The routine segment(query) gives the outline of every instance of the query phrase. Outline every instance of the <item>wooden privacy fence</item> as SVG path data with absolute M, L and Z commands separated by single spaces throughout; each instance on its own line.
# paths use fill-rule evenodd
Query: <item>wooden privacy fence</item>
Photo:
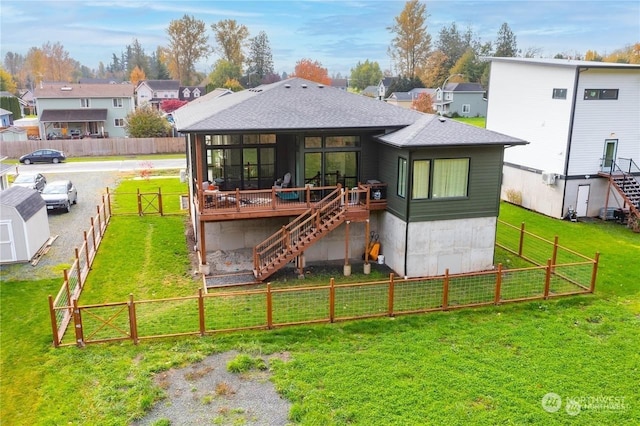
M 476 273 L 443 275 L 431 277 L 400 279 L 391 274 L 386 281 L 336 284 L 333 277 L 327 285 L 294 287 L 276 287 L 268 284 L 237 291 L 227 287 L 208 293 L 201 290 L 194 296 L 149 300 L 135 300 L 132 294 L 127 301 L 81 306 L 74 298 L 69 306 L 50 306 L 55 347 L 124 340 L 130 340 L 136 343 L 144 339 L 190 335 L 204 335 L 224 332 L 253 329 L 266 329 L 294 325 L 317 323 L 330 323 L 347 320 L 402 315 L 534 300 L 543 300 L 556 297 L 591 293 L 595 290 L 599 253 L 592 259 L 559 245 L 557 239 L 548 241 L 525 231 L 523 225 L 519 228 L 500 222 L 498 245 L 525 258 L 537 259 L 545 249 L 548 258 L 540 265 L 524 268 L 506 269 L 500 264 L 493 270 Z M 73 312 L 75 336 L 73 342 L 62 342 L 63 335 L 56 323 L 59 311 Z

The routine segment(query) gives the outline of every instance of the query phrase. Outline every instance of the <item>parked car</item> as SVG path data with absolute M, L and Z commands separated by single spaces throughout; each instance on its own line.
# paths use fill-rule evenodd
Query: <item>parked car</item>
M 63 209 L 70 213 L 72 204 L 77 204 L 77 190 L 70 180 L 56 180 L 47 184 L 41 194 L 41 195 L 45 202 L 48 210 L 59 209 Z
M 24 155 L 19 158 L 20 163 L 23 163 L 27 165 L 38 162 L 53 163 L 57 163 L 62 162 L 66 160 L 66 156 L 64 152 L 56 150 L 50 149 L 41 149 L 33 152 L 29 154 Z
M 15 176 L 12 186 L 20 186 L 30 188 L 42 192 L 45 187 L 47 183 L 46 178 L 40 173 L 21 173 Z

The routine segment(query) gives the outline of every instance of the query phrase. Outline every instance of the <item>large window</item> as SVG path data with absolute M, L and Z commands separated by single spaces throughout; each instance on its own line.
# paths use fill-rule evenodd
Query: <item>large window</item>
M 618 99 L 618 89 L 585 89 L 584 94 L 584 100 L 613 100 Z
M 346 187 L 351 188 L 357 185 L 359 177 L 359 170 L 360 136 L 346 135 L 344 136 L 308 136 L 304 138 L 305 157 L 304 172 L 304 183 L 325 186 L 333 186 L 339 183 Z
M 428 160 L 414 160 L 413 174 L 412 197 L 414 199 L 425 199 L 429 198 L 430 167 L 431 162 Z
M 469 165 L 469 158 L 451 159 L 415 160 L 413 164 L 412 199 L 436 199 L 447 198 L 466 197 L 468 193 Z

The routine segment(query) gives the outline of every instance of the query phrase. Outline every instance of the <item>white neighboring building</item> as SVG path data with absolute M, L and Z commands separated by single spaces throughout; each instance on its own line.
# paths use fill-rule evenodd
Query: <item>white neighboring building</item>
M 620 167 L 640 179 L 640 170 L 636 169 L 640 162 L 640 65 L 568 60 L 511 58 L 487 58 L 491 61 L 486 128 L 531 142 L 505 150 L 502 198 L 508 199 L 507 193 L 520 194 L 523 207 L 557 218 L 565 218 L 570 208 L 574 208 L 579 216 L 600 216 L 602 207 L 622 207 L 622 199 L 609 189 L 609 174 Z

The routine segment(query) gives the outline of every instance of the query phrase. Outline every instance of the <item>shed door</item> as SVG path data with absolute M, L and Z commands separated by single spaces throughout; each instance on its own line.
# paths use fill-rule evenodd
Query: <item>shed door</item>
M 576 213 L 578 217 L 587 217 L 589 199 L 590 185 L 578 185 L 578 191 L 576 207 Z
M 14 241 L 11 221 L 0 221 L 0 261 L 5 262 L 17 261 L 17 259 Z

